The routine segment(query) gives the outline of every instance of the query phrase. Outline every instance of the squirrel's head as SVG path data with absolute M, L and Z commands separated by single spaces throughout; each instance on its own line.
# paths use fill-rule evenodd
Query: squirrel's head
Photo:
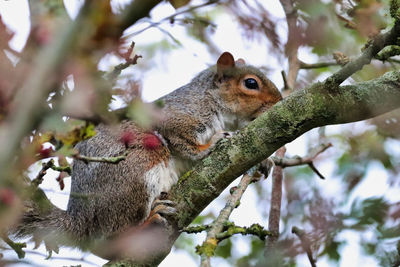
M 225 106 L 233 113 L 250 120 L 254 119 L 263 112 L 282 99 L 282 96 L 274 84 L 260 71 L 256 68 L 245 64 L 244 59 L 239 59 L 235 62 L 234 57 L 228 52 L 224 52 L 219 58 L 217 62 L 216 69 L 217 71 L 215 80 Z

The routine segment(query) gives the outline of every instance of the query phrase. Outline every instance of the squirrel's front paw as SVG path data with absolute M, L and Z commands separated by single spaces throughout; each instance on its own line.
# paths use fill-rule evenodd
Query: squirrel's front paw
M 167 199 L 162 199 L 158 198 L 153 201 L 151 208 L 151 211 L 145 223 L 164 225 L 164 226 L 168 226 L 169 224 L 166 218 L 166 217 L 174 215 L 177 211 L 175 207 L 175 202 L 172 201 Z
M 231 132 L 227 132 L 221 131 L 222 132 L 218 132 L 213 135 L 211 139 L 211 143 L 215 144 L 226 138 L 230 138 L 232 137 L 232 133 Z

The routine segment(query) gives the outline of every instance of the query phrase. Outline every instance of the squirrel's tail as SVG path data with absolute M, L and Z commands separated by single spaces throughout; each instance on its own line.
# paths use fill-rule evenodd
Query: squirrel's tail
M 77 242 L 73 237 L 73 225 L 74 225 L 72 217 L 65 211 L 53 205 L 46 197 L 42 190 L 37 189 L 34 200 L 29 200 L 24 203 L 24 209 L 20 219 L 19 223 L 10 229 L 9 233 L 17 238 L 24 238 L 31 237 L 39 245 L 41 241 L 45 242 L 47 249 L 57 251 L 59 245 L 75 246 Z M 37 196 L 39 196 L 39 200 L 37 200 Z

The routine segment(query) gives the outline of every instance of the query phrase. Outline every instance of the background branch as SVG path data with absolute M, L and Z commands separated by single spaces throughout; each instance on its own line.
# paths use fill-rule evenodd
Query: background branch
M 213 222 L 210 229 L 208 230 L 206 239 L 203 243 L 198 250 L 201 255 L 201 266 L 206 267 L 210 266 L 210 256 L 213 255 L 219 241 L 216 236 L 223 231 L 224 224 L 228 219 L 234 208 L 236 208 L 240 200 L 248 185 L 253 182 L 255 178 L 247 173 L 241 178 L 240 182 L 231 195 L 226 203 L 224 208 L 221 211 L 219 215 Z
M 400 30 L 400 21 L 396 19 L 394 26 L 388 32 L 381 34 L 377 35 L 371 42 L 367 44 L 361 55 L 356 59 L 351 61 L 338 71 L 328 78 L 327 78 L 325 82 L 334 84 L 338 85 L 340 84 L 354 73 L 359 70 L 365 65 L 370 63 L 373 58 L 386 46 L 396 44 L 399 36 Z
M 265 242 L 265 254 L 268 254 L 268 249 L 271 248 L 278 239 L 279 235 L 279 226 L 281 209 L 282 193 L 283 169 L 284 168 L 278 165 L 275 165 L 272 174 L 272 181 L 271 198 L 269 215 L 268 226 L 268 230 L 272 233 L 268 237 Z M 282 147 L 276 153 L 277 157 L 283 157 L 286 152 L 286 148 Z
M 303 248 L 306 253 L 312 267 L 316 267 L 316 263 L 312 255 L 312 253 L 310 241 L 307 237 L 304 231 L 304 230 L 301 229 L 295 226 L 293 227 L 292 228 L 292 233 L 294 233 L 300 240 L 301 244 Z

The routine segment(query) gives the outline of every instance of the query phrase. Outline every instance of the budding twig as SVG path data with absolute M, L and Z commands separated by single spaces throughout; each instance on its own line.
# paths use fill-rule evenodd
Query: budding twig
M 39 172 L 35 179 L 32 180 L 31 183 L 33 185 L 36 187 L 37 187 L 43 182 L 43 178 L 46 174 L 48 169 L 51 168 L 52 165 L 54 165 L 54 161 L 52 159 L 47 162 L 42 163 L 42 168 Z
M 114 82 L 117 77 L 119 76 L 122 71 L 132 65 L 136 65 L 137 64 L 137 60 L 143 56 L 139 55 L 132 55 L 134 49 L 135 43 L 133 40 L 127 52 L 123 56 L 125 60 L 125 62 L 115 66 L 112 72 L 107 74 L 106 76 L 110 81 Z
M 300 61 L 300 69 L 311 69 L 322 68 L 331 66 L 335 66 L 339 65 L 339 63 L 335 61 L 320 62 L 316 63 L 306 63 L 302 61 Z
M 325 80 L 324 83 L 328 85 L 333 85 L 337 86 L 341 84 L 345 80 L 354 73 L 362 68 L 364 65 L 369 64 L 372 59 L 385 47 L 391 45 L 396 45 L 398 39 L 400 35 L 400 21 L 396 20 L 394 25 L 390 31 L 380 34 L 374 37 L 366 46 L 360 56 L 346 64 L 345 66 Z

